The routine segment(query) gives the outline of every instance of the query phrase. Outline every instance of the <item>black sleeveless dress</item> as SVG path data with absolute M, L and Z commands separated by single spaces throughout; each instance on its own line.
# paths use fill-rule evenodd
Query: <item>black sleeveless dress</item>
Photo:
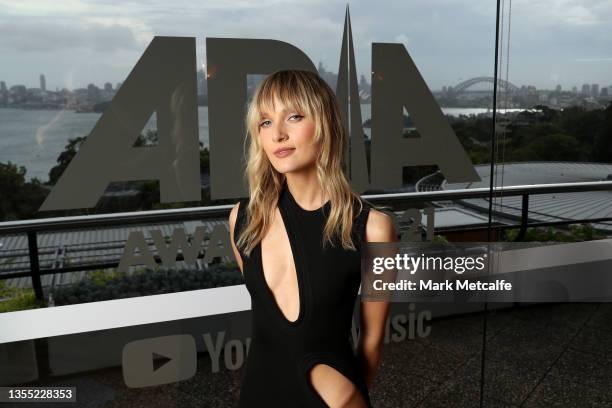
M 323 249 L 321 241 L 324 227 L 330 208 L 330 201 L 318 210 L 309 211 L 300 207 L 294 199 L 285 182 L 279 200 L 279 210 L 286 228 L 296 268 L 300 303 L 298 319 L 292 322 L 284 316 L 265 280 L 261 258 L 261 242 L 256 246 L 248 257 L 238 248 L 242 258 L 245 283 L 251 297 L 252 307 L 252 336 L 243 376 L 239 402 L 239 408 L 280 407 L 328 407 L 309 380 L 310 369 L 321 362 L 334 368 L 352 382 L 360 392 L 367 404 L 371 407 L 362 365 L 352 349 L 350 341 L 352 317 L 361 279 L 361 243 L 365 236 L 365 227 L 370 208 L 363 200 L 363 211 L 354 219 L 353 236 L 357 251 L 344 250 L 338 242 L 334 248 L 328 245 Z M 241 199 L 234 231 L 235 242 L 245 224 L 247 199 Z M 359 210 L 359 203 L 355 200 L 356 215 Z

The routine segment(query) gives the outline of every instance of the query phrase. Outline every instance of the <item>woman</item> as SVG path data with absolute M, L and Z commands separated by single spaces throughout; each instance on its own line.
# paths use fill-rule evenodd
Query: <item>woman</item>
M 361 278 L 360 248 L 363 241 L 380 242 L 396 241 L 396 234 L 391 217 L 375 209 L 352 190 L 343 172 L 345 163 L 344 150 L 347 139 L 334 93 L 318 75 L 309 71 L 288 70 L 274 72 L 260 83 L 251 101 L 246 118 L 249 142 L 246 175 L 251 197 L 239 201 L 232 210 L 229 219 L 232 246 L 252 301 L 253 332 L 240 394 L 239 407 L 371 407 L 369 394 L 379 363 L 389 302 L 362 302 L 360 339 L 354 353 L 350 343 L 352 316 Z

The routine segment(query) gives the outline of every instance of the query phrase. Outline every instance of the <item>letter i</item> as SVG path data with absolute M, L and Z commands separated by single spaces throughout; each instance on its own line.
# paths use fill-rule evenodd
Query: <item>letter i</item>
M 409 311 L 410 311 L 408 316 L 409 318 L 408 326 L 409 334 L 409 339 L 415 339 L 416 316 L 414 312 L 415 308 L 415 304 L 410 302 L 409 307 Z
M 391 321 L 390 316 L 388 316 L 386 322 L 385 327 L 384 344 L 388 344 L 390 341 L 390 323 Z

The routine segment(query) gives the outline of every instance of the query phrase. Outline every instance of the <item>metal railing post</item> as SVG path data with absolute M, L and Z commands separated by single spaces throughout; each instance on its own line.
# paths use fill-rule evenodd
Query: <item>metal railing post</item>
M 37 237 L 36 231 L 27 231 L 28 241 L 28 245 L 30 265 L 30 275 L 32 280 L 32 284 L 35 294 L 37 300 L 43 300 L 43 294 L 39 262 L 38 254 Z
M 519 232 L 517 236 L 514 240 L 515 242 L 522 241 L 525 237 L 528 225 L 529 200 L 529 194 L 522 194 L 522 206 L 521 223 Z

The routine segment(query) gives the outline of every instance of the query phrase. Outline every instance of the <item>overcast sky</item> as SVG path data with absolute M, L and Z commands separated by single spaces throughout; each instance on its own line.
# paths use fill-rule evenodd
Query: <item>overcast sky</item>
M 0 0 L 0 77 L 7 85 L 24 84 L 29 87 L 37 87 L 39 74 L 46 74 L 48 90 L 66 86 L 71 89 L 93 83 L 101 87 L 103 83 L 123 81 L 154 35 L 197 37 L 197 64 L 205 64 L 205 37 L 264 38 L 283 40 L 301 48 L 316 65 L 321 60 L 328 70 L 337 71 L 346 1 L 321 0 L 309 1 L 241 0 L 218 1 L 154 0 L 137 1 L 87 0 Z M 478 76 L 492 76 L 494 59 L 495 0 L 400 0 L 375 2 L 363 0 L 349 2 L 358 74 L 370 73 L 372 42 L 403 43 L 430 87 L 436 89 Z M 586 83 L 598 83 L 602 86 L 612 85 L 612 0 L 513 0 L 512 4 L 508 80 L 517 85 L 535 85 L 539 88 L 553 88 L 559 83 L 566 89 Z M 510 0 L 506 1 L 504 40 L 507 40 L 508 7 Z M 502 78 L 506 77 L 506 47 L 505 43 Z

